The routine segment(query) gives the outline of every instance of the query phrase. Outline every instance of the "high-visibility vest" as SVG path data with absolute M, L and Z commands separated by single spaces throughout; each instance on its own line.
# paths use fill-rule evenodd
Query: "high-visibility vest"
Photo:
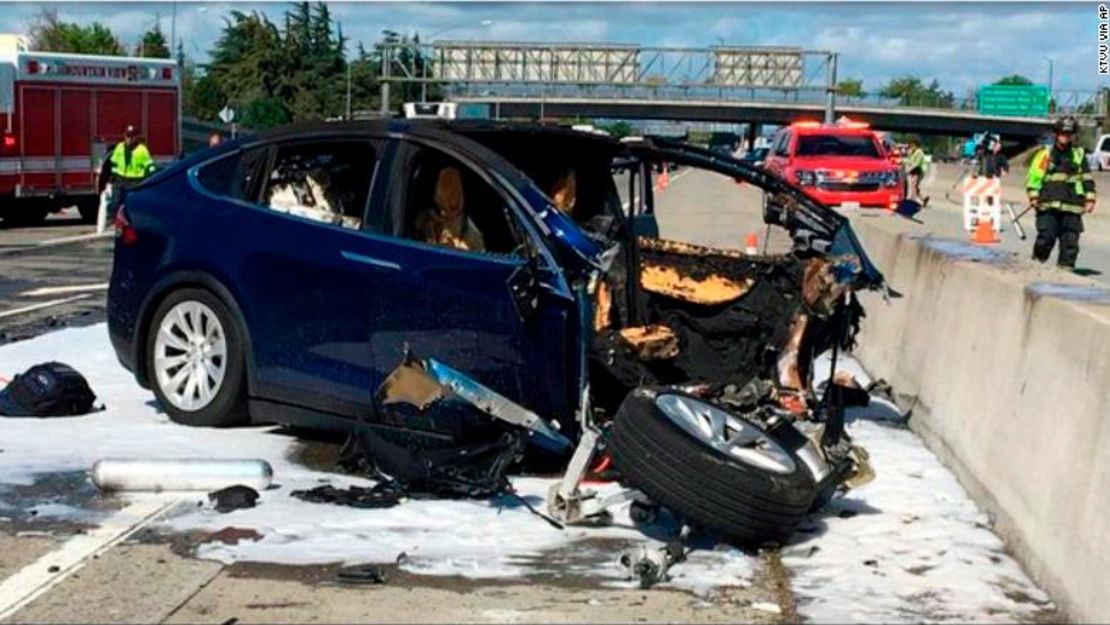
M 1034 156 L 1028 173 L 1026 186 L 1030 198 L 1039 200 L 1038 210 L 1060 210 L 1070 212 L 1082 213 L 1086 202 L 1094 201 L 1096 197 L 1093 178 L 1086 163 L 1086 158 L 1083 148 L 1077 146 L 1070 148 L 1068 158 L 1070 166 L 1060 169 L 1059 160 L 1054 157 L 1055 146 L 1044 148 Z
M 911 152 L 906 161 L 906 170 L 909 171 L 920 168 L 922 174 L 926 172 L 927 164 L 925 154 L 922 148 L 918 147 Z
M 110 157 L 113 175 L 126 179 L 138 179 L 145 178 L 154 167 L 154 162 L 146 146 L 140 142 L 130 150 L 130 159 L 128 159 L 126 143 L 121 141 L 115 147 Z

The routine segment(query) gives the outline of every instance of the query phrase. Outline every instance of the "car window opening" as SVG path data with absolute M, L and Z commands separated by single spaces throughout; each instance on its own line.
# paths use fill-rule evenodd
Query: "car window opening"
M 612 172 L 614 153 L 608 144 L 600 143 L 595 146 L 584 142 L 581 136 L 564 137 L 558 136 L 545 137 L 541 140 L 533 136 L 522 137 L 513 133 L 480 133 L 471 137 L 503 156 L 535 183 L 550 200 L 553 207 L 568 215 L 587 232 L 607 232 L 613 220 L 624 212 Z M 591 152 L 584 147 L 598 148 Z
M 360 229 L 369 191 L 375 159 L 373 146 L 365 141 L 283 146 L 279 150 L 262 198 L 262 203 L 273 210 L 350 229 Z
M 421 148 L 414 157 L 407 197 L 404 208 L 400 234 L 403 238 L 470 252 L 501 254 L 517 254 L 521 238 L 513 226 L 508 208 L 502 196 L 468 167 L 456 159 L 428 148 Z

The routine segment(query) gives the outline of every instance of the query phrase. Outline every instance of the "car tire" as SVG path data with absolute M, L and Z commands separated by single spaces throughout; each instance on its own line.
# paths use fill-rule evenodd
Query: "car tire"
M 768 430 L 739 416 L 723 411 L 738 423 L 763 435 L 783 454 L 774 471 L 723 451 L 696 437 L 666 413 L 676 409 L 664 407 L 661 397 L 677 397 L 701 406 L 713 405 L 681 393 L 669 391 L 652 392 L 640 389 L 629 394 L 615 417 L 608 442 L 614 463 L 627 485 L 640 490 L 652 499 L 695 526 L 715 531 L 736 544 L 753 547 L 784 543 L 811 509 L 818 492 L 818 485 L 804 462 L 794 451 L 804 444 L 805 438 L 790 423 L 783 422 Z
M 190 426 L 227 427 L 242 425 L 248 423 L 245 348 L 243 334 L 224 303 L 209 291 L 195 288 L 186 288 L 173 292 L 158 305 L 150 322 L 144 347 L 146 370 L 150 384 L 160 404 L 174 422 Z

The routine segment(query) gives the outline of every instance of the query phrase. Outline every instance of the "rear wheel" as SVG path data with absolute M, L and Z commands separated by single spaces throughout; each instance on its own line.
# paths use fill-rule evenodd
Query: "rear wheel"
M 244 345 L 242 335 L 224 303 L 208 291 L 191 288 L 176 291 L 166 298 L 155 311 L 146 340 L 146 369 L 157 398 L 172 420 L 187 425 L 217 427 L 227 427 L 244 424 L 247 420 Z
M 785 542 L 810 509 L 817 494 L 817 483 L 796 450 L 806 439 L 786 422 L 770 430 L 695 397 L 679 393 L 635 391 L 628 396 L 615 418 L 609 443 L 615 465 L 626 482 L 695 525 L 720 532 L 735 543 L 751 546 Z

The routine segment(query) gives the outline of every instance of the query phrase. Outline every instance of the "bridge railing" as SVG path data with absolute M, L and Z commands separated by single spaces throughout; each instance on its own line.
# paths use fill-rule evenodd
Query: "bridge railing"
M 830 83 L 829 64 L 835 64 L 835 53 L 787 47 L 723 46 L 704 48 L 651 47 L 624 44 L 518 43 L 470 41 L 437 41 L 429 43 L 402 41 L 382 45 L 384 78 L 396 82 L 451 84 L 456 83 L 483 83 L 563 85 L 654 86 L 663 85 L 687 87 L 752 88 L 779 90 L 827 89 Z
M 429 43 L 402 41 L 381 45 L 382 84 L 419 84 L 422 99 L 432 85 L 444 95 L 511 95 L 549 97 L 612 97 L 689 98 L 696 97 L 737 98 L 741 91 L 783 101 L 817 101 L 828 98 L 835 85 L 836 53 L 784 47 L 717 46 L 705 48 L 648 47 L 622 44 L 528 43 L 437 41 Z
M 527 43 L 468 41 L 437 41 L 426 43 L 403 41 L 381 45 L 383 83 L 419 84 L 425 97 L 431 84 L 444 97 L 471 97 L 583 98 L 775 102 L 829 105 L 829 93 L 836 90 L 837 53 L 788 47 L 716 46 L 705 48 L 651 47 L 621 44 Z M 930 93 L 894 98 L 875 93 L 852 95 L 836 93 L 836 103 L 841 106 L 977 111 L 976 96 L 957 97 L 949 93 Z M 1095 90 L 1054 90 L 1049 113 L 1067 113 L 1092 116 L 1105 116 L 1105 102 Z

